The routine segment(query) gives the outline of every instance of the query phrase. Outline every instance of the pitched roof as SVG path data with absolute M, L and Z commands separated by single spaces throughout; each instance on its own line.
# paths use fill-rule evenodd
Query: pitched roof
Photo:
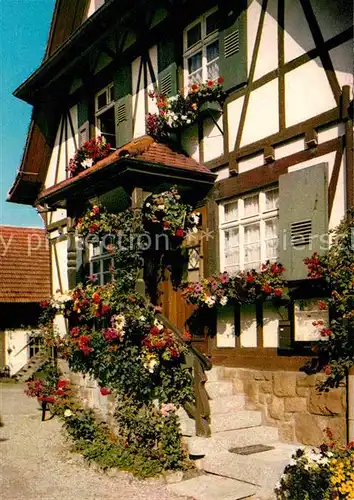
M 186 172 L 201 174 L 211 178 L 215 175 L 205 166 L 200 164 L 195 160 L 181 151 L 178 151 L 170 146 L 158 142 L 150 136 L 146 135 L 133 140 L 115 151 L 104 159 L 98 162 L 93 166 L 81 172 L 76 176 L 65 180 L 42 191 L 38 197 L 38 201 L 60 191 L 69 186 L 73 185 L 82 179 L 91 176 L 97 172 L 102 170 L 112 164 L 121 162 L 128 158 L 144 164 L 151 164 L 172 167 Z
M 0 255 L 1 259 L 0 270 L 0 302 L 14 302 L 18 303 L 22 302 L 39 302 L 50 297 L 51 292 L 50 279 L 50 263 L 49 246 L 45 230 L 36 228 L 30 228 L 6 226 L 0 226 Z

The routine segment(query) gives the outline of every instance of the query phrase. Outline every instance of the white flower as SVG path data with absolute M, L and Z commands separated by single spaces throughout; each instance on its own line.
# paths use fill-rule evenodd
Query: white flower
M 150 203 L 146 203 L 146 207 L 150 207 L 152 205 Z
M 146 359 L 144 363 L 143 364 L 144 368 L 145 368 L 150 372 L 148 373 L 153 373 L 156 365 L 158 365 L 158 361 L 155 355 L 151 354 L 148 354 Z
M 200 218 L 200 214 L 199 213 L 195 213 L 191 215 L 193 216 L 192 217 L 193 223 L 197 225 L 199 222 Z
M 146 321 L 146 317 L 142 315 L 142 316 L 139 317 L 139 321 L 145 322 Z
M 209 308 L 211 308 L 215 305 L 216 299 L 216 297 L 214 296 L 210 296 L 212 297 L 207 297 L 205 300 L 205 302 Z
M 295 459 L 291 459 L 289 463 L 290 466 L 296 466 L 297 463 Z
M 66 409 L 64 412 L 64 417 L 67 417 L 65 418 L 72 416 L 73 413 L 72 412 L 70 409 Z
M 114 328 L 120 332 L 121 333 L 123 333 L 123 330 L 126 324 L 126 321 L 124 315 L 120 314 L 120 315 L 113 316 L 113 322 Z
M 164 204 L 161 204 L 156 207 L 160 210 L 164 210 L 165 206 Z
M 156 319 L 154 321 L 154 326 L 158 328 L 159 331 L 160 329 L 160 331 L 164 329 L 164 328 L 163 324 Z
M 187 119 L 186 122 L 187 124 L 191 124 L 191 120 L 189 119 Z
M 220 303 L 223 307 L 224 306 L 227 304 L 228 300 L 229 299 L 225 296 L 220 299 Z
M 81 164 L 83 168 L 90 168 L 93 164 L 93 159 L 91 158 L 86 158 Z

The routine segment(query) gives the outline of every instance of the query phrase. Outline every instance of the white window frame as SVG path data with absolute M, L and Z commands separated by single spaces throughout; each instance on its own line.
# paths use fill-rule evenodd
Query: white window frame
M 279 220 L 279 207 L 266 210 L 266 193 L 274 191 L 279 195 L 279 191 L 277 187 L 273 187 L 264 190 L 250 193 L 246 195 L 228 200 L 219 205 L 219 223 L 220 245 L 220 267 L 221 271 L 227 271 L 234 274 L 240 270 L 250 270 L 252 266 L 245 267 L 245 246 L 244 231 L 245 227 L 254 224 L 259 224 L 260 232 L 260 258 L 259 267 L 255 266 L 256 270 L 259 270 L 261 265 L 267 260 L 274 261 L 278 260 L 278 255 L 274 258 L 268 258 L 266 250 L 266 223 L 272 220 Z M 239 264 L 238 269 L 227 269 L 232 266 L 226 266 L 225 251 L 225 230 L 238 229 L 239 237 Z M 244 199 L 258 195 L 258 213 L 250 216 L 244 216 Z M 225 206 L 237 202 L 237 216 L 231 220 L 225 221 Z M 279 230 L 278 232 L 278 243 L 279 241 Z
M 109 273 L 104 272 L 103 262 L 110 259 L 112 266 L 114 263 L 113 258 L 111 253 L 106 250 L 102 241 L 99 241 L 99 245 L 98 245 L 99 251 L 97 254 L 94 249 L 95 248 L 94 243 L 89 243 L 89 260 L 90 276 L 96 275 L 97 279 L 96 284 L 101 285 L 105 284 L 104 279 L 104 275 Z M 100 268 L 99 272 L 94 272 L 94 263 L 99 263 Z
M 187 88 L 190 86 L 188 70 L 188 59 L 192 56 L 201 51 L 202 51 L 202 83 L 208 79 L 207 72 L 207 54 L 206 49 L 209 44 L 219 39 L 219 30 L 216 30 L 206 36 L 206 18 L 218 10 L 218 8 L 214 7 L 199 17 L 185 28 L 183 35 L 183 63 L 184 81 Z M 197 42 L 189 48 L 187 46 L 187 32 L 199 23 L 201 24 L 201 40 Z M 218 57 L 219 60 L 220 55 Z
M 102 135 L 104 133 L 100 130 L 99 123 L 100 116 L 110 109 L 115 107 L 115 101 L 111 99 L 111 89 L 114 89 L 114 85 L 115 84 L 111 83 L 105 87 L 95 94 L 95 136 L 96 138 Z M 105 93 L 107 97 L 107 103 L 103 108 L 98 108 L 98 98 Z M 115 133 L 115 139 L 117 142 L 116 131 Z M 107 140 L 108 143 L 111 142 Z M 114 149 L 116 148 L 111 148 Z

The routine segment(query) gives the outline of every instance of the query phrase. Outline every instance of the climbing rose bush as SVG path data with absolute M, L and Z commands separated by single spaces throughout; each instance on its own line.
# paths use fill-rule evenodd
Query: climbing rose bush
M 170 238 L 183 240 L 188 233 L 196 232 L 200 219 L 200 213 L 192 213 L 192 206 L 182 203 L 181 196 L 175 186 L 169 190 L 158 194 L 154 194 L 146 199 L 143 208 L 143 223 L 146 230 L 154 234 L 158 233 L 167 235 Z
M 354 366 L 354 250 L 353 238 L 354 230 L 353 220 L 354 210 L 349 212 L 347 216 L 332 233 L 332 244 L 328 251 L 322 256 L 315 252 L 310 258 L 304 259 L 307 266 L 309 278 L 318 280 L 321 285 L 323 293 L 328 295 L 327 303 L 320 301 L 320 308 L 328 308 L 330 320 L 328 325 L 320 321 L 315 323 L 321 336 L 325 341 L 319 342 L 312 347 L 318 358 L 317 370 L 325 372 L 328 376 L 321 388 L 325 389 L 331 387 L 337 387 L 345 376 L 350 367 Z

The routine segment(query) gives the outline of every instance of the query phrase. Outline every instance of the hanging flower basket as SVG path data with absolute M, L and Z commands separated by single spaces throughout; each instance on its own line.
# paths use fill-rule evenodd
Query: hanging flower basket
M 195 123 L 203 114 L 211 112 L 220 114 L 226 95 L 222 88 L 223 78 L 220 77 L 216 80 L 209 80 L 203 83 L 193 83 L 185 96 L 180 91 L 176 96 L 170 97 L 154 92 L 150 92 L 149 96 L 155 100 L 158 110 L 155 114 L 149 113 L 146 118 L 146 129 L 148 134 L 160 140 L 166 140 L 171 131 L 178 131 Z
M 69 172 L 71 177 L 73 177 L 77 175 L 81 172 L 91 167 L 96 163 L 111 154 L 111 145 L 107 143 L 104 137 L 99 136 L 97 139 L 93 138 L 83 144 L 83 146 L 79 149 L 77 151 L 74 157 L 70 159 L 69 164 L 66 170 Z

